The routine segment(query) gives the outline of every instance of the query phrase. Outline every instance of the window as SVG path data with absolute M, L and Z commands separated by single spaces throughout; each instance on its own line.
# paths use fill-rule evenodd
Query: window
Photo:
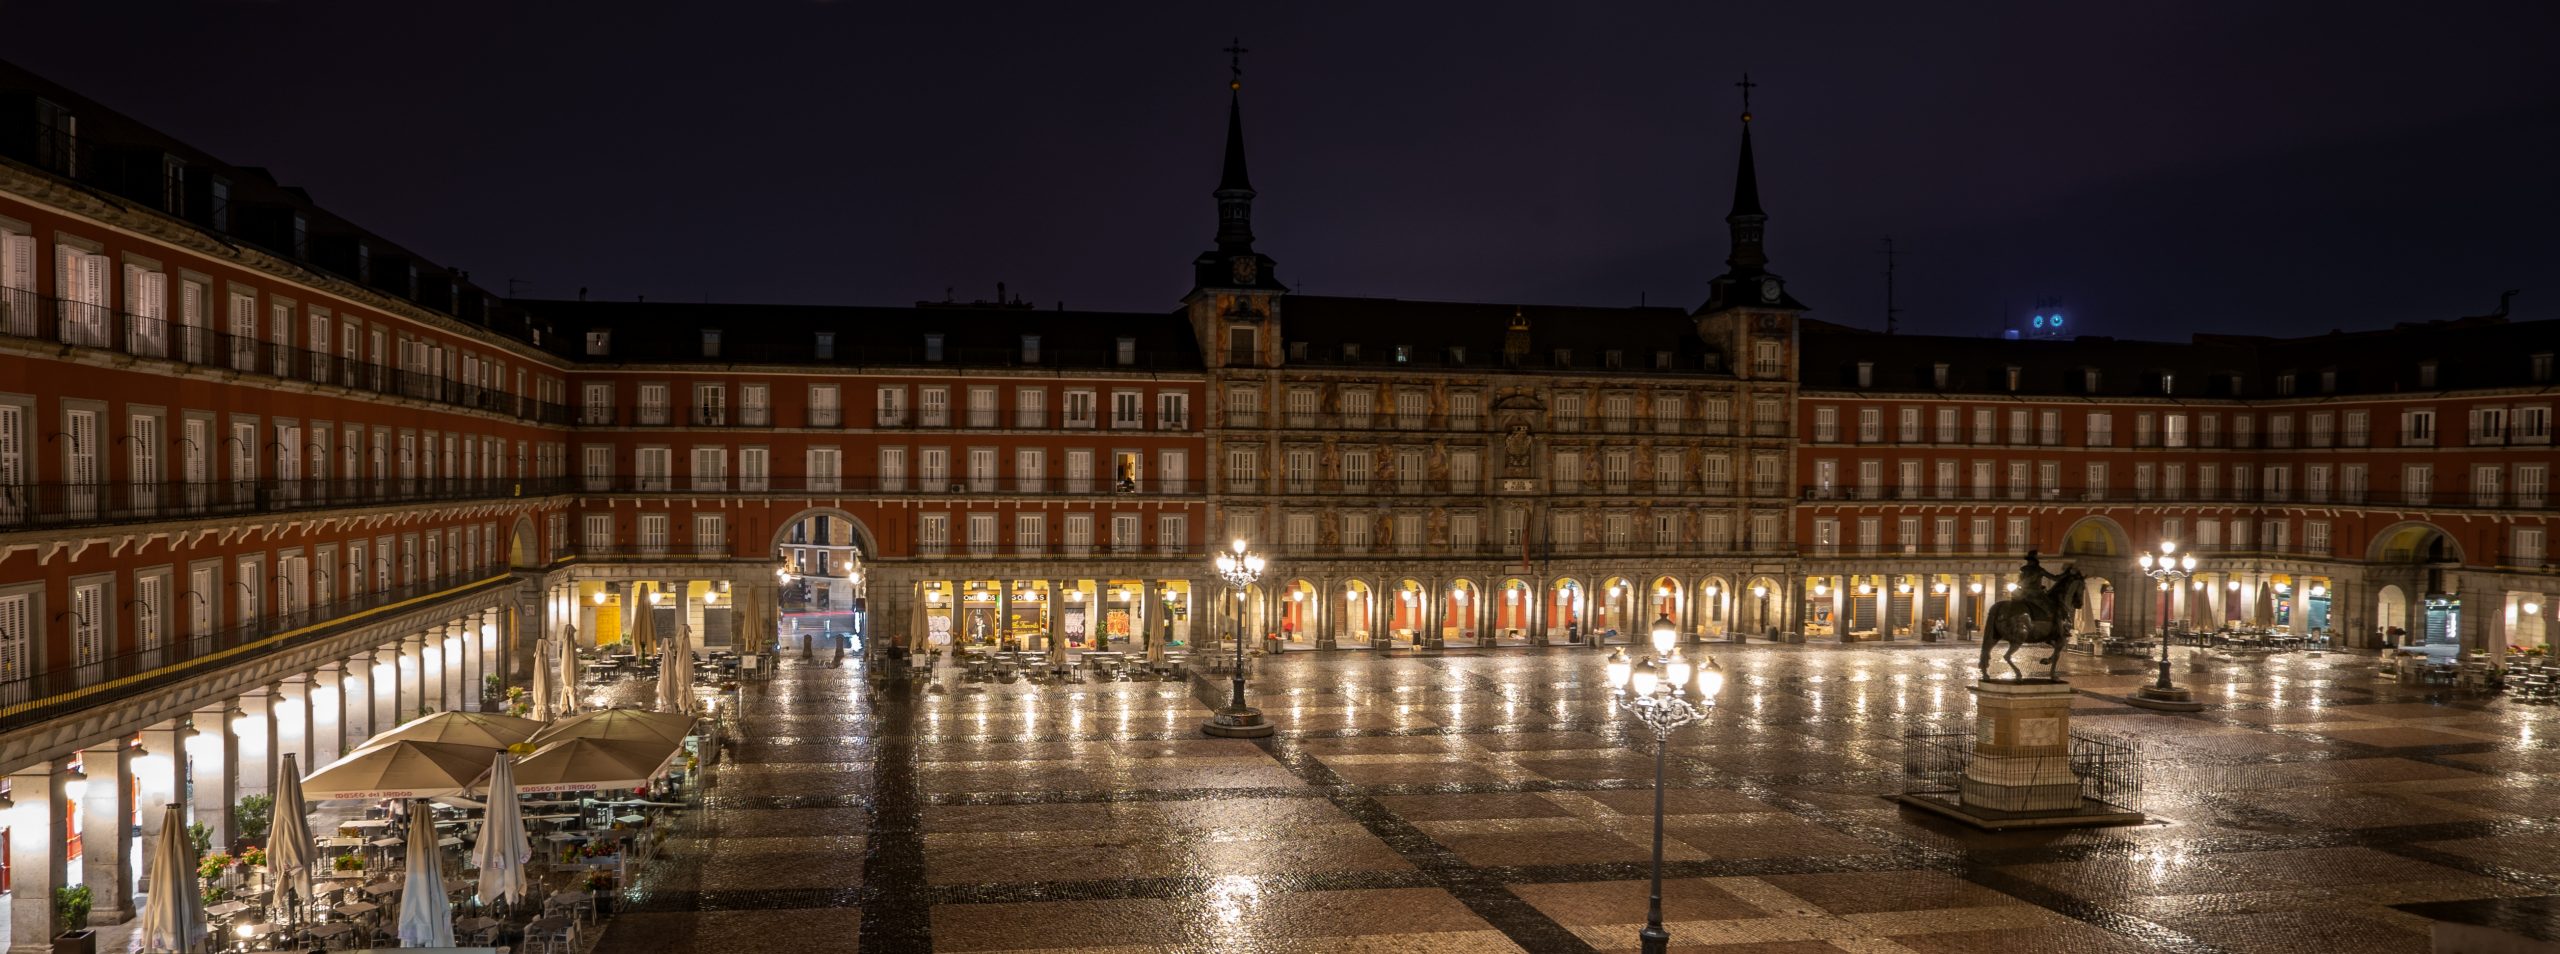
M 1867 407 L 1858 409 L 1858 431 L 1857 440 L 1861 443 L 1872 443 L 1881 441 L 1881 409 Z
M 929 362 L 938 362 L 944 360 L 944 336 L 940 334 L 925 334 L 924 339 L 924 347 L 923 360 Z
M 1088 555 L 1091 549 L 1093 540 L 1093 514 L 1087 513 L 1069 513 L 1064 516 L 1064 547 L 1070 555 Z
M 2549 468 L 2547 464 L 2517 464 L 2515 472 L 2514 496 L 2517 507 L 2540 508 L 2545 505 L 2548 483 Z
M 1021 361 L 1026 364 L 1038 364 L 1041 359 L 1041 335 L 1022 335 L 1021 340 Z
M 1186 549 L 1188 540 L 1186 515 L 1178 514 L 1159 514 L 1157 537 L 1159 551 L 1166 553 L 1181 553 Z
M 938 555 L 947 551 L 950 539 L 950 516 L 946 513 L 926 513 L 919 515 L 918 538 L 918 550 L 923 553 Z
M 1775 376 L 1783 374 L 1781 345 L 1777 342 L 1768 340 L 1757 340 L 1753 342 L 1754 376 Z
M 1584 413 L 1583 395 L 1576 393 L 1560 393 L 1555 396 L 1553 415 L 1553 425 L 1556 431 L 1570 432 L 1581 430 Z
M 2432 446 L 2435 441 L 2434 423 L 2435 415 L 2432 409 L 2403 411 L 2402 424 L 2401 446 Z
M 2332 556 L 2331 523 L 2325 520 L 2306 520 L 2304 524 L 2303 545 L 2306 552 L 2314 556 Z
M 739 451 L 739 481 L 741 490 L 751 492 L 761 492 L 769 489 L 770 472 L 769 449 L 764 447 L 744 447 Z
M 1133 390 L 1116 390 L 1111 393 L 1112 404 L 1111 426 L 1116 429 L 1131 429 L 1144 427 L 1144 397 L 1141 392 Z
M 875 394 L 875 426 L 886 427 L 898 427 L 907 425 L 907 389 L 903 386 L 877 387 Z
M 812 447 L 807 450 L 807 477 L 808 489 L 812 491 L 833 492 L 840 489 L 841 467 L 841 450 L 835 447 Z
M 1350 450 L 1343 453 L 1340 463 L 1339 479 L 1344 491 L 1352 493 L 1363 493 L 1368 489 L 1370 476 L 1373 471 L 1373 458 L 1371 452 L 1364 450 Z
M 949 483 L 949 448 L 937 447 L 928 447 L 919 449 L 917 456 L 917 475 L 920 485 L 920 490 L 927 493 L 955 492 L 961 489 Z
M 725 555 L 728 549 L 725 533 L 725 516 L 718 513 L 696 513 L 694 520 L 694 540 L 696 552 L 702 555 Z
M 2507 408 L 2475 408 L 2470 411 L 2470 443 L 2477 445 L 2495 445 L 2505 443 L 2507 439 Z
M 1047 428 L 1048 424 L 1045 390 L 1040 388 L 1018 388 L 1016 394 L 1015 428 Z
M 1559 450 L 1554 453 L 1554 462 L 1552 470 L 1552 483 L 1555 493 L 1578 493 L 1582 469 L 1581 454 L 1576 451 Z
M 137 648 L 147 651 L 159 649 L 165 640 L 166 577 L 159 575 L 137 575 L 134 601 Z M 323 602 L 328 598 L 324 592 Z
M 2107 412 L 2090 412 L 2086 417 L 2086 426 L 2085 445 L 2091 447 L 2113 447 L 2112 432 L 2112 414 Z
M 724 426 L 727 421 L 727 392 L 725 384 L 696 384 L 695 389 L 695 410 L 692 422 L 698 426 Z
M 21 593 L 0 596 L 0 682 L 15 682 L 31 675 L 31 641 L 33 630 L 33 596 Z
M 1091 428 L 1095 426 L 1097 409 L 1095 392 L 1090 390 L 1071 390 L 1064 393 L 1063 426 L 1071 428 Z
M 2426 464 L 2404 464 L 2403 485 L 2404 502 L 2417 505 L 2428 504 L 2432 488 L 2432 465 Z
M 1988 408 L 1978 408 L 1973 411 L 1972 435 L 1971 442 L 1977 444 L 1990 444 L 1996 442 L 1997 436 L 1995 411 Z
M 1862 361 L 1855 364 L 1855 381 L 1857 387 L 1866 388 L 1873 386 L 1873 363 Z
M 2511 558 L 2504 562 L 2517 567 L 2539 567 L 2543 565 L 2547 554 L 2545 528 L 2536 526 L 2517 526 L 2512 529 Z
M 925 387 L 919 389 L 918 408 L 918 425 L 928 427 L 939 427 L 948 426 L 950 422 L 949 389 L 942 387 Z
M 1161 430 L 1181 430 L 1188 427 L 1188 393 L 1175 391 L 1159 391 L 1157 395 L 1157 407 L 1156 414 L 1157 428 Z
M 1949 379 L 1949 365 L 1945 363 L 1935 363 L 1932 367 L 1932 381 L 1933 387 L 1939 390 L 1947 390 Z
M 996 514 L 980 512 L 967 514 L 968 547 L 971 555 L 984 556 L 994 555 L 998 547 Z
M 1177 494 L 1194 492 L 1187 484 L 1187 451 L 1176 449 L 1163 449 L 1158 452 L 1158 475 L 1156 479 L 1161 492 Z
M 635 465 L 636 489 L 643 491 L 662 491 L 670 489 L 671 469 L 671 453 L 668 447 L 641 447 L 635 451 Z
M 1259 480 L 1259 447 L 1248 445 L 1230 445 L 1227 449 L 1227 474 L 1230 492 L 1241 493 L 1256 493 Z
M 1116 363 L 1121 366 L 1131 366 L 1137 363 L 1137 352 L 1136 339 L 1132 337 L 1118 337 L 1115 346 Z
M 1614 433 L 1623 433 L 1630 429 L 1633 410 L 1633 400 L 1631 395 L 1613 393 L 1604 396 L 1602 400 L 1602 413 L 1604 430 Z
M 883 447 L 878 450 L 878 471 L 879 489 L 885 492 L 902 492 L 906 490 L 906 449 L 902 447 Z
M 992 428 L 998 425 L 998 391 L 994 386 L 969 388 L 967 395 L 967 426 L 975 428 Z
M 702 329 L 700 333 L 700 345 L 702 358 L 716 358 L 721 356 L 721 331 L 714 329 Z
M 1680 450 L 1655 450 L 1652 467 L 1655 493 L 1674 494 L 1681 492 L 1683 480 Z M 1462 459 L 1467 463 L 1469 471 L 1466 487 L 1453 487 L 1452 489 L 1470 493 L 1473 489 L 1474 456 L 1470 454 L 1452 458 L 1453 462 Z M 1454 481 L 1456 472 L 1453 467 L 1452 473 Z
M 2009 412 L 2008 429 L 2008 443 L 2015 445 L 2031 444 L 2030 426 L 2032 417 L 2031 412 L 2025 409 L 2014 409 Z
M 2554 380 L 2554 354 L 2550 352 L 2542 352 L 2529 355 L 2529 379 L 2535 383 L 2548 383 Z
M 1317 452 L 1313 448 L 1288 448 L 1284 455 L 1284 477 L 1286 492 L 1294 494 L 1316 493 Z
M 1112 515 L 1111 526 L 1112 537 L 1111 544 L 1113 551 L 1124 553 L 1136 552 L 1142 547 L 1141 530 L 1141 515 L 1134 513 L 1116 513 Z
M 814 332 L 813 357 L 819 360 L 832 360 L 835 356 L 835 332 Z
M 1900 407 L 1898 411 L 1898 420 L 1897 441 L 1905 443 L 1918 443 L 1922 440 L 1920 411 L 1919 407 Z
M 1017 513 L 1015 534 L 1018 553 L 1025 555 L 1039 555 L 1045 548 L 1045 535 L 1046 520 L 1045 515 L 1036 513 Z
M 2434 388 L 2437 383 L 2438 362 L 2431 359 L 2418 363 L 2418 386 L 2422 388 Z
M 700 446 L 692 450 L 691 489 L 705 491 L 718 491 L 726 489 L 726 449 L 718 446 Z
M 1089 493 L 1093 492 L 1094 460 L 1093 451 L 1088 449 L 1076 449 L 1066 451 L 1065 491 L 1071 493 Z
M 1401 429 L 1416 430 L 1428 427 L 1428 395 L 1420 391 L 1408 389 L 1397 392 L 1395 399 L 1396 426 Z
M 1836 442 L 1839 438 L 1838 408 L 1830 406 L 1815 407 L 1813 439 L 1818 442 Z

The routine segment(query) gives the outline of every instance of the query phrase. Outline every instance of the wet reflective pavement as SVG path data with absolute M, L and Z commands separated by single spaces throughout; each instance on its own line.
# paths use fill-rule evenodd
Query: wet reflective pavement
M 643 878 L 598 945 L 605 954 L 688 951 L 1555 952 L 1633 949 L 1644 917 L 1652 783 L 1650 740 L 1608 706 L 1597 653 L 1556 649 L 1420 655 L 1296 654 L 1260 667 L 1253 696 L 1283 730 L 1272 740 L 1218 740 L 1198 734 L 1224 681 L 964 684 L 949 692 L 870 691 L 857 670 L 787 663 L 774 680 L 745 689 L 743 731 L 694 825 Z M 2370 657 L 2296 655 L 2179 678 L 2213 706 L 2203 713 L 2166 715 L 2113 702 L 2146 679 L 2139 660 L 2066 657 L 2078 732 L 2128 737 L 2143 746 L 2146 788 L 2129 801 L 2158 821 L 2130 828 L 1992 835 L 1907 813 L 1877 796 L 1900 789 L 1905 731 L 1969 723 L 1972 644 L 1948 647 L 1712 646 L 1729 679 L 1713 717 L 1672 742 L 1665 905 L 1675 951 L 1764 952 L 2164 951 L 2426 951 L 2428 919 L 2401 907 L 2560 893 L 2560 709 L 2409 687 L 2375 677 Z

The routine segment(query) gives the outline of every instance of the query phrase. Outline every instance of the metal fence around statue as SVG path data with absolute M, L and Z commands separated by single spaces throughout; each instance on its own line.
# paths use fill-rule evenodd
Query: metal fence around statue
M 1973 732 L 1916 728 L 1904 735 L 1904 756 L 1901 777 L 1890 782 L 1899 785 L 1903 794 L 1948 794 L 1957 792 L 1967 768 L 1980 763 L 1978 774 L 2030 778 L 2053 756 L 2007 757 L 1976 755 Z M 2079 780 L 2083 798 L 2119 806 L 2142 791 L 2142 758 L 2137 744 L 2119 737 L 2071 734 L 2068 758 L 2070 770 Z

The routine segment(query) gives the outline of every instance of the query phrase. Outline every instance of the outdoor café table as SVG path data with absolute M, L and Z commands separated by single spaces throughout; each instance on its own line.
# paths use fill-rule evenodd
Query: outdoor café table
M 354 925 L 345 921 L 334 921 L 311 926 L 308 931 L 313 937 L 325 940 L 334 938 L 354 930 Z
M 243 901 L 229 901 L 207 906 L 205 910 L 207 915 L 216 918 L 227 918 L 249 909 L 250 905 Z
M 645 817 L 636 813 L 632 813 L 616 817 L 615 820 L 626 824 L 637 824 L 647 821 Z
M 371 840 L 366 843 L 375 848 L 386 848 L 399 846 L 404 843 L 404 839 L 397 836 L 387 836 L 385 837 Z
M 389 819 L 380 818 L 351 820 L 340 823 L 339 828 L 370 829 L 386 827 L 392 823 Z
M 467 917 L 456 922 L 455 927 L 458 934 L 474 936 L 498 926 L 501 922 L 494 918 L 484 917 Z
M 363 846 L 365 842 L 362 838 L 351 836 L 327 836 L 317 839 L 317 843 L 322 847 L 329 848 L 351 848 Z
M 380 906 L 376 903 L 359 901 L 342 904 L 333 909 L 336 913 L 351 918 L 359 918 L 379 910 Z

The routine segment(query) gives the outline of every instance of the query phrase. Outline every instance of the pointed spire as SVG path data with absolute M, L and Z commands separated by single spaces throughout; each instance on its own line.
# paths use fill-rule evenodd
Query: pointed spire
M 1740 117 L 1742 129 L 1732 208 L 1727 217 L 1732 246 L 1726 263 L 1733 274 L 1764 270 L 1767 260 L 1762 244 L 1762 233 L 1766 217 L 1760 201 L 1750 129 L 1753 117 L 1749 104 L 1750 91 L 1755 85 L 1746 72 L 1736 86 L 1743 90 L 1744 109 Z
M 1213 194 L 1217 201 L 1219 218 L 1217 240 L 1220 251 L 1228 253 L 1248 253 L 1252 251 L 1251 203 L 1256 194 L 1249 181 L 1242 125 L 1240 99 L 1241 77 L 1241 56 L 1247 51 L 1237 38 L 1226 50 L 1231 58 L 1230 109 L 1220 183 Z

